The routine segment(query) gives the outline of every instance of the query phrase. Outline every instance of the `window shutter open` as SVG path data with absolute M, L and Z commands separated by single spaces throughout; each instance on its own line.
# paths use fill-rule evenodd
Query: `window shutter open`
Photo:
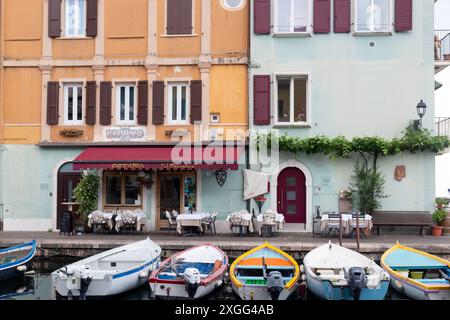
M 112 111 L 111 112 L 112 92 L 112 82 L 108 81 L 104 81 L 100 83 L 100 124 L 103 125 L 111 125 Z
M 148 81 L 139 81 L 138 84 L 138 116 L 137 121 L 139 125 L 145 125 L 145 127 L 148 123 Z
M 97 85 L 96 81 L 88 81 L 86 84 L 86 125 L 90 125 L 92 126 L 96 124 L 96 100 Z
M 98 6 L 98 0 L 87 0 L 87 9 L 86 13 L 87 17 L 86 22 L 87 20 L 86 27 L 86 36 L 89 37 L 95 38 L 97 36 L 97 32 Z
M 254 116 L 254 125 L 270 125 L 270 101 L 271 97 L 270 92 L 270 75 L 254 75 Z
M 193 80 L 195 81 L 191 81 L 191 108 L 190 112 L 191 120 L 191 124 L 195 124 L 195 122 L 202 121 L 202 81 L 200 80 Z
M 55 82 L 51 81 L 47 83 L 47 124 L 50 125 L 58 125 L 59 119 L 59 82 Z
M 412 30 L 413 26 L 413 7 L 412 0 L 395 0 L 395 32 L 403 32 Z
M 334 0 L 334 33 L 347 33 L 351 32 L 351 0 Z
M 192 24 L 192 0 L 179 0 L 179 34 L 192 34 L 193 27 Z
M 316 34 L 320 33 L 324 34 L 330 32 L 330 21 L 331 5 L 330 0 L 314 0 L 314 25 L 313 29 Z
M 167 18 L 167 22 L 166 31 L 168 35 L 177 34 L 179 33 L 179 23 L 180 25 L 179 16 L 179 8 L 180 10 L 179 0 L 167 0 L 167 12 L 166 16 Z
M 48 0 L 49 9 L 48 16 L 48 35 L 53 38 L 62 36 L 61 35 L 61 0 Z
M 254 30 L 255 34 L 270 34 L 271 25 L 271 21 L 270 16 L 271 16 L 270 7 L 270 0 L 254 0 Z
M 164 124 L 164 81 L 153 81 L 153 86 L 152 111 L 153 125 L 160 125 Z

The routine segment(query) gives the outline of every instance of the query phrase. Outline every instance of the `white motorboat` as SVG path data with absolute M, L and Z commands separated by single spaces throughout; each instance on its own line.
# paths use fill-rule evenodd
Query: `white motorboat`
M 372 260 L 352 250 L 333 244 L 331 242 L 313 250 L 305 256 L 304 261 L 305 270 L 308 288 L 318 297 L 325 300 L 383 300 L 388 291 L 390 280 L 390 275 Z
M 66 297 L 78 296 L 81 300 L 87 297 L 117 295 L 134 289 L 146 283 L 150 273 L 154 269 L 159 265 L 161 252 L 160 246 L 148 238 L 144 240 L 113 249 L 90 257 L 74 263 L 57 270 L 51 274 L 54 288 L 59 295 Z

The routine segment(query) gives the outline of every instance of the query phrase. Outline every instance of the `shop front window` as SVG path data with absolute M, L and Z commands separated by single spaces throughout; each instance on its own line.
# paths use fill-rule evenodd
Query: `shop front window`
M 106 173 L 104 176 L 104 197 L 105 201 L 104 205 L 109 206 L 138 207 L 142 205 L 141 194 L 141 187 L 139 179 L 137 174 L 119 173 Z

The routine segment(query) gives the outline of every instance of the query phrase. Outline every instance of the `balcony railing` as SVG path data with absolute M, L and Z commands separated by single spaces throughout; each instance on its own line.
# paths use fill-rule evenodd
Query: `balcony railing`
M 439 136 L 446 136 L 450 137 L 450 118 L 446 117 L 447 118 L 436 118 L 435 129 L 436 134 Z
M 450 29 L 442 29 L 440 30 L 435 30 L 435 60 L 438 61 L 449 61 L 450 63 Z

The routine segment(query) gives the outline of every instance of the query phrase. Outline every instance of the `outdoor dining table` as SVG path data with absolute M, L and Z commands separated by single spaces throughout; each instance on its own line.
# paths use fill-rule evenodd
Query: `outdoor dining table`
M 283 230 L 283 229 L 285 222 L 285 218 L 283 214 L 276 213 L 275 216 L 275 221 L 277 229 L 278 230 Z M 258 228 L 258 232 L 260 236 L 262 233 L 262 229 L 264 217 L 264 214 L 261 214 L 257 216 Z
M 327 229 L 329 230 L 328 234 L 334 230 L 339 231 L 339 224 L 340 218 L 331 217 L 327 214 L 323 214 L 321 217 L 320 227 L 320 231 L 323 236 Z M 351 236 L 352 232 L 356 227 L 356 219 L 350 214 L 342 214 L 342 230 L 344 235 Z M 372 217 L 369 215 L 365 215 L 361 214 L 359 221 L 359 225 L 367 227 L 368 229 L 372 229 L 373 227 Z
M 187 235 L 191 236 L 194 235 L 192 231 L 192 228 L 196 228 L 199 232 L 203 232 L 202 220 L 211 216 L 210 213 L 195 213 L 191 214 L 181 214 L 177 216 L 177 231 L 179 234 L 183 234 L 182 233 L 183 228 L 191 228 L 191 232 Z
M 146 225 L 146 218 L 145 213 L 141 210 L 132 211 L 128 210 L 126 210 L 118 213 L 116 217 L 116 223 L 115 228 L 118 233 L 122 227 L 123 228 L 124 228 L 126 224 L 133 224 L 137 232 L 140 232 Z
M 253 215 L 250 213 L 246 211 L 247 212 L 234 212 L 229 215 L 226 220 L 229 225 L 230 229 L 231 229 L 236 226 L 240 228 L 240 235 L 244 234 L 243 233 L 243 228 L 248 228 L 248 233 L 253 233 L 254 229 L 252 221 Z
M 114 218 L 115 214 L 111 212 L 93 211 L 88 217 L 88 227 L 91 228 L 95 225 L 104 225 L 108 227 L 111 231 L 114 227 Z

